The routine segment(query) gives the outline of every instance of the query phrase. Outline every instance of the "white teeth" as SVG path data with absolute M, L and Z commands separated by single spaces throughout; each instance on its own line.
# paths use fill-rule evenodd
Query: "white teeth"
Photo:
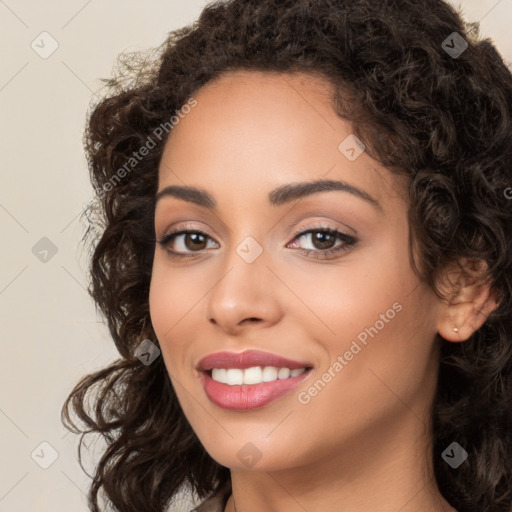
M 243 382 L 244 370 L 240 369 L 227 369 L 227 381 L 226 383 L 230 385 L 239 385 L 243 384 Z
M 257 366 L 244 369 L 222 369 L 214 368 L 211 373 L 212 379 L 218 382 L 230 385 L 255 384 L 296 377 L 307 370 L 303 368 L 291 370 L 288 368 L 279 368 L 270 366 L 262 367 Z
M 243 373 L 243 383 L 246 384 L 256 384 L 262 382 L 262 371 L 261 367 L 250 367 L 252 368 L 245 369 Z
M 278 379 L 285 379 L 289 377 L 291 372 L 292 371 L 288 368 L 280 368 L 277 375 Z
M 277 380 L 278 376 L 278 367 L 268 366 L 263 368 L 262 377 L 263 382 L 268 382 L 272 381 Z
M 212 372 L 212 378 L 218 382 L 223 383 L 227 383 L 227 370 L 225 369 L 213 369 Z

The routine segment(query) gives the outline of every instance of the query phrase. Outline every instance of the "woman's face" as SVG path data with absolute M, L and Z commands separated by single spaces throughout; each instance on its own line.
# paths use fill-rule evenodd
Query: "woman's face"
M 158 241 L 173 231 L 190 230 L 169 240 L 166 246 L 156 245 L 150 293 L 150 314 L 168 372 L 186 417 L 210 456 L 229 468 L 284 469 L 327 461 L 373 460 L 390 442 L 399 460 L 402 441 L 423 436 L 437 377 L 436 320 L 439 299 L 411 270 L 405 181 L 381 167 L 356 145 L 349 123 L 339 118 L 331 108 L 327 84 L 305 74 L 270 74 L 238 71 L 225 74 L 196 93 L 197 104 L 172 130 L 161 161 L 158 191 L 163 192 L 156 205 L 155 226 Z M 294 186 L 327 179 L 339 185 L 297 195 Z M 200 204 L 199 195 L 168 188 L 187 186 L 208 194 L 211 201 Z M 235 357 L 248 351 L 260 351 L 256 358 Z M 221 352 L 231 353 L 209 361 L 202 358 Z M 288 371 L 275 368 L 300 368 L 287 379 Z M 272 360 L 275 355 L 293 362 Z

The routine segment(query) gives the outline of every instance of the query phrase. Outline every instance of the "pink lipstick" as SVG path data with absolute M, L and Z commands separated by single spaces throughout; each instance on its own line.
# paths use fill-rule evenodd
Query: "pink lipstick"
M 270 353 L 253 350 L 249 350 L 241 353 L 229 352 L 220 352 L 208 355 L 200 360 L 196 368 L 201 374 L 201 381 L 205 392 L 211 402 L 222 408 L 232 410 L 248 410 L 262 407 L 290 392 L 301 384 L 311 374 L 312 366 L 309 362 L 297 361 Z

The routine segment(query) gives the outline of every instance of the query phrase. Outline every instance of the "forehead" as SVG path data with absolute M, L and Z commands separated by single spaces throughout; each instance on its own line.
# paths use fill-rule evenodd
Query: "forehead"
M 248 71 L 233 71 L 222 75 L 199 90 L 194 96 L 198 104 L 171 130 L 161 161 L 159 177 L 159 189 L 172 184 L 192 185 L 215 188 L 228 183 L 231 190 L 249 193 L 262 188 L 269 189 L 287 183 L 316 179 L 342 179 L 366 190 L 377 199 L 389 190 L 391 178 L 389 171 L 382 168 L 364 152 L 355 159 L 349 159 L 343 152 L 352 145 L 357 155 L 361 151 L 355 142 L 351 123 L 339 117 L 333 109 L 331 101 L 333 92 L 331 83 L 319 76 L 302 73 L 289 74 Z

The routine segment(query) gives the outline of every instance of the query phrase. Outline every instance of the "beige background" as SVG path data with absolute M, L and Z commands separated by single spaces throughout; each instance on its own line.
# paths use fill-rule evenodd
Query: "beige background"
M 203 0 L 176 1 L 92 0 L 46 1 L 0 0 L 0 41 L 3 49 L 0 73 L 1 153 L 0 224 L 1 235 L 0 298 L 3 356 L 0 360 L 0 512 L 88 512 L 85 496 L 90 480 L 82 471 L 76 459 L 77 436 L 67 433 L 60 422 L 60 408 L 69 391 L 83 374 L 98 369 L 116 357 L 116 352 L 85 290 L 87 254 L 77 249 L 83 230 L 78 218 L 91 193 L 82 145 L 82 133 L 90 99 L 100 86 L 99 78 L 109 76 L 116 57 L 121 51 L 141 49 L 160 44 L 168 31 L 192 22 L 207 2 Z M 508 36 L 512 19 L 512 0 L 463 0 L 458 4 L 469 21 L 480 21 L 481 32 L 493 38 L 506 61 L 512 62 L 512 39 Z M 48 238 L 58 252 L 38 255 L 47 262 L 40 261 L 33 252 L 48 250 L 47 241 L 39 242 L 43 237 Z M 40 54 L 58 44 L 57 50 L 45 60 L 30 46 L 34 40 Z M 91 474 L 95 454 L 93 443 L 84 464 Z M 58 458 L 46 469 L 40 467 L 51 463 L 53 450 Z M 184 503 L 184 511 L 192 507 Z

